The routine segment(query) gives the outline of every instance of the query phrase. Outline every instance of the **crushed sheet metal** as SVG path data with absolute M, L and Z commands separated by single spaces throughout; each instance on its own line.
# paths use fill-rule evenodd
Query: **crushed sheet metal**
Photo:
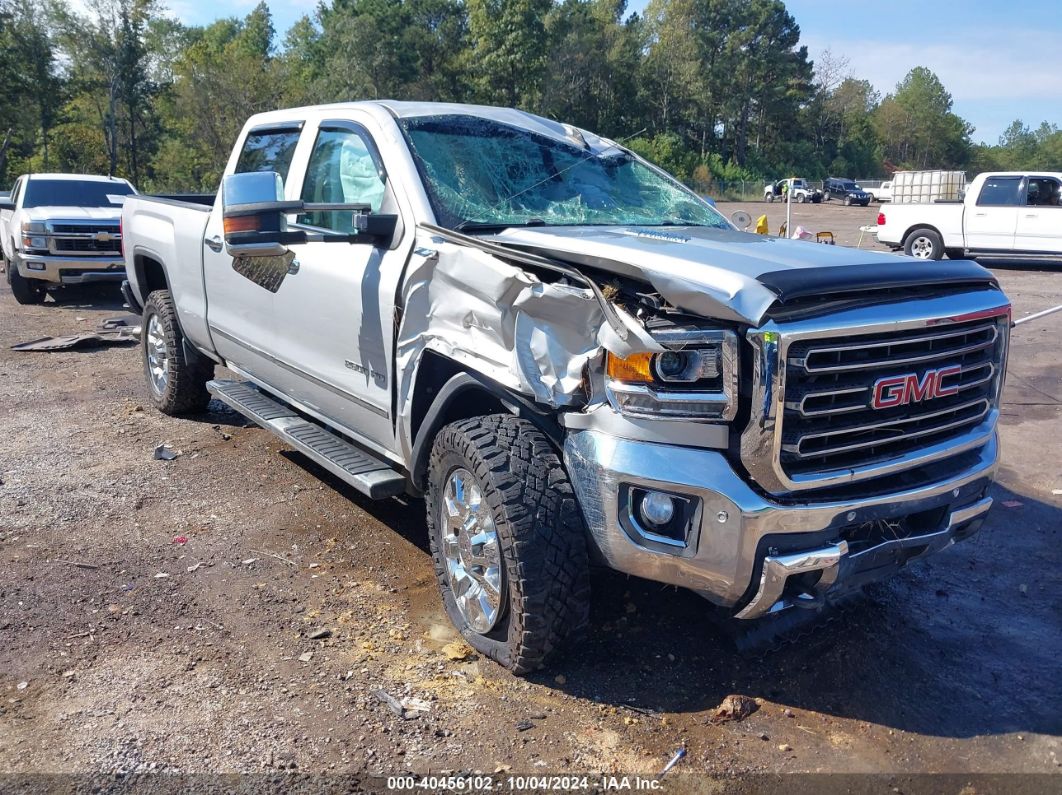
M 661 231 L 639 227 L 554 226 L 550 227 L 513 227 L 491 236 L 492 243 L 583 267 L 626 276 L 648 282 L 669 304 L 701 317 L 758 325 L 778 295 L 758 280 L 760 276 L 773 271 L 880 264 L 886 268 L 896 263 L 894 255 L 827 246 L 808 246 L 804 242 L 778 239 L 726 229 L 702 227 L 670 227 Z
M 135 343 L 139 340 L 140 332 L 140 326 L 105 331 L 91 332 L 42 338 L 10 346 L 13 351 L 53 351 Z
M 416 378 L 415 365 L 429 349 L 464 364 L 500 384 L 555 408 L 581 403 L 583 374 L 587 363 L 604 349 L 623 356 L 639 351 L 661 349 L 629 314 L 614 308 L 616 321 L 631 329 L 624 341 L 606 320 L 605 312 L 591 290 L 580 286 L 547 283 L 477 247 L 447 241 L 439 238 L 419 240 L 407 272 L 403 308 L 396 348 L 403 444 L 412 447 L 409 435 L 412 390 Z

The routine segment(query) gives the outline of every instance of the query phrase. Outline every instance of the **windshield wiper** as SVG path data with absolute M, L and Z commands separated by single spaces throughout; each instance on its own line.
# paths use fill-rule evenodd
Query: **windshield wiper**
M 489 222 L 470 220 L 466 220 L 461 222 L 452 229 L 459 232 L 470 231 L 494 231 L 514 227 L 545 226 L 545 221 L 539 218 L 533 218 L 525 221 L 513 222 Z

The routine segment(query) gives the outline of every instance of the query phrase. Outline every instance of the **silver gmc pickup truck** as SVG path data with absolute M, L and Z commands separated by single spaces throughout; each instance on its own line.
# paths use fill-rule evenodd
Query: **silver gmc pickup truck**
M 518 674 L 537 668 L 587 622 L 591 563 L 693 590 L 742 621 L 820 609 L 907 563 L 976 533 L 992 503 L 989 490 L 998 460 L 996 425 L 1011 321 L 1010 304 L 989 272 L 969 261 L 933 262 L 746 234 L 674 179 L 613 141 L 515 109 L 378 101 L 292 109 L 253 116 L 237 140 L 213 206 L 138 196 L 125 200 L 126 295 L 143 309 L 143 364 L 150 396 L 163 412 L 202 411 L 213 394 L 369 497 L 424 495 L 431 552 L 446 612 L 471 645 Z M 215 364 L 227 365 L 241 380 L 213 380 Z

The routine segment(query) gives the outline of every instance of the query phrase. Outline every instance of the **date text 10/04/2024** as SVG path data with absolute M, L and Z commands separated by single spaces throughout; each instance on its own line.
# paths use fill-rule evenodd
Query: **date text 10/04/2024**
M 501 777 L 474 775 L 470 776 L 395 776 L 387 778 L 387 789 L 393 791 L 416 790 L 477 793 L 484 792 L 554 791 L 558 792 L 595 790 L 616 791 L 659 791 L 662 787 L 662 781 L 658 778 L 635 776 L 511 776 Z

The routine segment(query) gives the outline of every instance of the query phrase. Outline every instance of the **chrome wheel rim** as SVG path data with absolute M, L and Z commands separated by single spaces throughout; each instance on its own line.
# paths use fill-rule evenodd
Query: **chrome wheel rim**
M 918 237 L 912 242 L 911 249 L 911 255 L 917 258 L 923 259 L 927 259 L 931 258 L 933 247 L 932 241 L 925 237 Z
M 459 468 L 451 472 L 444 487 L 441 510 L 442 550 L 446 566 L 448 582 L 458 609 L 468 626 L 477 633 L 485 633 L 494 628 L 503 611 L 505 599 L 504 579 L 499 539 L 490 509 L 474 476 L 467 469 Z
M 165 392 L 169 376 L 169 354 L 162 325 L 157 314 L 153 314 L 148 322 L 146 341 L 147 368 L 152 387 L 156 394 L 161 395 Z

